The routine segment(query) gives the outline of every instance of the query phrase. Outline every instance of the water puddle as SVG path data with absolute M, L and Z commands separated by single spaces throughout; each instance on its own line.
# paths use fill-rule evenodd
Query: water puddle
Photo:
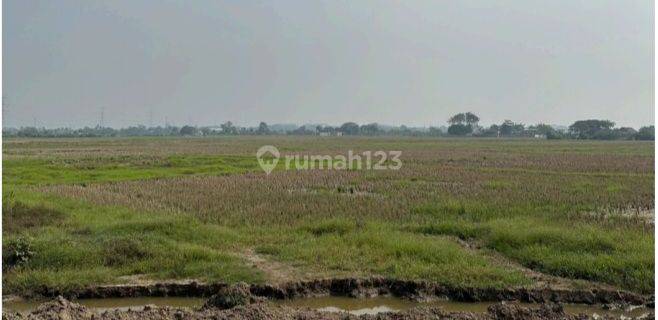
M 363 299 L 335 296 L 325 296 L 273 301 L 272 304 L 300 308 L 309 308 L 322 311 L 333 312 L 347 312 L 356 315 L 403 311 L 419 306 L 438 306 L 449 312 L 473 312 L 484 313 L 493 302 L 484 302 L 474 303 L 437 300 L 426 302 L 420 302 L 389 296 L 385 296 Z M 89 308 L 99 311 L 111 309 L 125 310 L 129 309 L 138 310 L 147 305 L 178 307 L 184 307 L 196 309 L 204 304 L 206 298 L 182 297 L 137 297 L 129 298 L 79 299 L 73 301 Z M 563 306 L 567 313 L 575 314 L 600 315 L 598 316 L 608 315 L 618 317 L 639 317 L 654 310 L 642 307 L 623 310 L 607 310 L 601 305 L 585 305 L 567 304 Z M 5 312 L 29 312 L 45 301 L 33 300 L 19 300 L 3 300 L 3 308 Z M 521 303 L 521 305 L 529 307 L 538 307 L 540 304 Z
M 346 312 L 357 315 L 366 314 L 375 314 L 383 312 L 391 312 L 404 311 L 419 306 L 437 306 L 448 312 L 470 312 L 485 313 L 490 305 L 495 304 L 492 302 L 459 302 L 443 300 L 437 300 L 426 302 L 417 302 L 400 298 L 386 296 L 364 299 L 359 299 L 344 297 L 328 296 L 324 297 L 303 298 L 276 302 L 279 304 L 294 307 L 306 307 L 317 310 L 333 312 Z M 631 308 L 624 310 L 608 310 L 599 305 L 564 304 L 565 312 L 572 314 L 586 314 L 592 316 L 596 315 L 600 316 L 607 315 L 618 317 L 638 317 L 648 313 L 654 310 L 642 307 Z M 539 307 L 539 304 L 525 303 L 520 303 L 520 305 L 528 307 Z
M 334 296 L 328 296 L 326 297 L 321 297 L 301 298 L 289 300 L 283 300 L 275 302 L 277 304 L 298 308 L 306 307 L 322 311 L 337 312 L 348 312 L 356 315 L 367 314 L 375 314 L 385 312 L 390 312 L 403 311 L 414 307 L 420 305 L 420 303 L 405 299 L 385 296 L 380 296 L 372 298 L 362 299 Z

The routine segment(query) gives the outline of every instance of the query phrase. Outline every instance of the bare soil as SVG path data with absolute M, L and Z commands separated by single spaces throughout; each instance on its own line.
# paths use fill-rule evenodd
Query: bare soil
M 307 278 L 298 270 L 289 265 L 285 264 L 269 259 L 267 259 L 263 256 L 258 254 L 251 247 L 243 252 L 242 257 L 254 267 L 262 271 L 270 283 L 283 283 L 289 281 L 292 279 L 302 279 Z

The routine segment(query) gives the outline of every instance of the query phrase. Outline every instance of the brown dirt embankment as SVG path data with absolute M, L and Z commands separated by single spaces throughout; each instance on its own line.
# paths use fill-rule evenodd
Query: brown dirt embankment
M 437 297 L 466 302 L 487 302 L 510 301 L 545 303 L 612 304 L 635 305 L 653 304 L 653 298 L 621 290 L 596 288 L 590 289 L 513 288 L 500 289 L 492 288 L 451 287 L 424 281 L 411 281 L 374 277 L 362 279 L 354 278 L 310 280 L 277 284 L 251 284 L 248 289 L 254 296 L 270 299 L 287 299 L 312 296 L 333 295 L 355 297 L 371 297 L 379 295 L 390 295 L 413 299 L 421 299 Z M 97 286 L 75 291 L 64 292 L 47 288 L 39 289 L 32 294 L 48 297 L 55 297 L 61 295 L 68 298 L 100 298 L 123 297 L 168 296 L 209 297 L 228 285 L 221 283 L 208 284 L 195 282 L 175 283 L 132 285 Z

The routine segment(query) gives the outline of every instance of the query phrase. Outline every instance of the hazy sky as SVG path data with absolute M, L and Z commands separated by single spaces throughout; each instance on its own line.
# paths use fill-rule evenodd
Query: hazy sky
M 60 0 L 5 0 L 3 11 L 3 93 L 7 107 L 5 124 L 12 126 L 32 125 L 35 119 L 40 127 L 97 125 L 103 107 L 106 126 L 148 125 L 164 123 L 206 125 L 231 121 L 243 125 L 253 125 L 262 120 L 271 123 L 319 123 L 338 124 L 348 121 L 425 126 L 443 125 L 451 114 L 462 111 L 475 111 L 486 125 L 506 119 L 527 123 L 569 124 L 575 119 L 608 118 L 622 125 L 636 126 L 654 123 L 654 32 L 653 1 L 617 0 L 562 1 L 446 0 L 244 1 Z

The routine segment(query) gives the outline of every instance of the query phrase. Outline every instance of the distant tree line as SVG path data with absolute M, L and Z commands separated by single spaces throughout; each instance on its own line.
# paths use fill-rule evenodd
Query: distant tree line
M 553 139 L 582 139 L 605 140 L 654 140 L 655 129 L 653 125 L 642 127 L 638 130 L 630 127 L 623 127 L 615 128 L 615 123 L 608 120 L 598 120 L 594 119 L 586 120 L 580 120 L 575 122 L 567 128 L 557 128 L 553 126 L 541 123 L 527 126 L 521 123 L 516 123 L 510 120 L 506 120 L 499 124 L 493 124 L 488 127 L 482 127 L 478 125 L 480 118 L 472 113 L 469 112 L 456 114 L 447 120 L 449 126 L 447 131 L 448 135 L 459 136 L 492 137 L 527 137 Z
M 526 125 L 508 120 L 485 127 L 479 125 L 480 117 L 470 112 L 456 114 L 447 120 L 448 127 L 428 127 L 387 126 L 374 123 L 360 125 L 354 122 L 347 122 L 339 126 L 317 125 L 301 125 L 303 126 L 276 124 L 271 126 L 262 121 L 257 127 L 239 127 L 229 121 L 217 126 L 166 126 L 148 127 L 141 125 L 117 129 L 98 126 L 75 129 L 67 128 L 51 129 L 40 127 L 3 128 L 3 137 L 116 137 L 139 136 L 211 136 L 234 135 L 270 135 L 274 134 L 336 136 L 433 136 L 516 137 L 555 139 L 633 140 L 654 140 L 654 126 L 645 126 L 638 130 L 628 127 L 615 128 L 615 123 L 608 120 L 578 120 L 568 127 L 558 127 L 545 124 Z

